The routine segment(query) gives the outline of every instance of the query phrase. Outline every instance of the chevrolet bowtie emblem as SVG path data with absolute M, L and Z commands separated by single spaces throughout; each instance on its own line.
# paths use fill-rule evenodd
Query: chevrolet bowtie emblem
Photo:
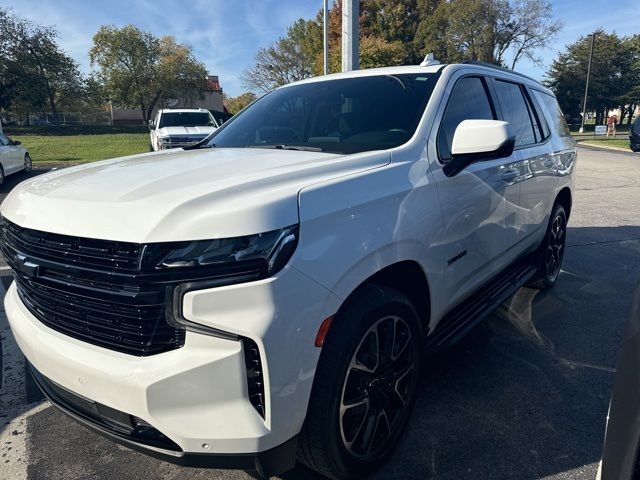
M 33 277 L 37 277 L 39 272 L 39 265 L 32 262 L 23 254 L 16 254 L 15 257 L 16 261 L 15 265 L 17 270 L 18 270 L 23 274 L 27 276 Z

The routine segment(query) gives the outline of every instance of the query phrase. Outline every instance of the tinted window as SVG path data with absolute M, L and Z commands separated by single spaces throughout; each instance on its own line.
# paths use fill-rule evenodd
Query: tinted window
M 530 94 L 529 98 L 534 109 L 537 115 L 533 117 L 535 122 L 536 120 L 536 125 L 539 130 L 541 129 L 542 135 L 542 139 L 546 139 L 551 135 L 548 123 L 545 117 L 543 109 L 533 93 L 529 90 Z M 534 119 L 537 117 L 537 120 Z
M 523 92 L 530 112 L 530 116 L 534 126 L 534 131 L 537 141 L 540 142 L 550 136 L 550 132 L 539 104 L 532 96 L 532 94 L 523 87 Z
M 392 148 L 407 142 L 414 134 L 433 89 L 436 79 L 435 74 L 418 74 L 382 75 L 322 81 L 288 86 L 271 92 L 255 102 L 220 128 L 211 140 L 215 146 L 231 148 L 252 147 L 272 148 L 283 145 L 315 149 L 335 153 L 351 153 Z
M 466 77 L 457 81 L 447 103 L 438 134 L 438 150 L 440 157 L 443 162 L 447 162 L 451 157 L 451 148 L 456 128 L 464 120 L 476 119 L 489 120 L 494 119 L 493 112 L 482 80 L 477 77 Z
M 208 113 L 204 112 L 176 112 L 164 113 L 164 111 L 160 119 L 160 128 L 166 127 L 183 126 L 202 126 L 213 125 L 213 121 Z
M 512 133 L 516 136 L 516 147 L 537 143 L 529 109 L 522 91 L 519 85 L 514 83 L 497 80 L 495 83 L 496 92 L 501 106 L 504 119 L 510 124 Z
M 566 137 L 571 135 L 564 116 L 555 97 L 537 90 L 534 90 L 534 95 L 546 108 L 548 115 L 550 114 L 551 126 L 558 134 L 560 136 Z

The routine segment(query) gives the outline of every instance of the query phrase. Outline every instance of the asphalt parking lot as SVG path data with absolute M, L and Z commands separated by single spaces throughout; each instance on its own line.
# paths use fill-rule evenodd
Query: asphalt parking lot
M 632 293 L 640 275 L 640 155 L 580 148 L 574 206 L 569 224 L 567 247 L 563 272 L 556 288 L 547 294 L 524 288 L 454 348 L 429 361 L 422 377 L 420 394 L 409 428 L 390 462 L 373 478 L 458 479 L 594 479 L 599 460 L 611 387 L 613 382 L 617 352 Z M 0 310 L 0 332 L 2 336 L 2 382 L 0 392 L 0 478 L 15 479 L 249 479 L 245 472 L 184 469 L 124 449 L 84 429 L 47 404 L 24 380 L 24 363 L 8 329 L 4 312 Z M 320 478 L 301 467 L 281 477 L 286 480 Z M 0 188 L 0 200 L 20 178 L 9 178 Z

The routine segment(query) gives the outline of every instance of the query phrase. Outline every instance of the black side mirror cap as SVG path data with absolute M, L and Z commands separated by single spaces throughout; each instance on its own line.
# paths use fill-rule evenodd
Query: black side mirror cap
M 448 178 L 456 175 L 466 168 L 467 166 L 477 162 L 505 158 L 511 156 L 514 150 L 515 144 L 515 137 L 510 137 L 494 151 L 467 154 L 453 155 L 450 161 L 443 166 L 443 171 Z

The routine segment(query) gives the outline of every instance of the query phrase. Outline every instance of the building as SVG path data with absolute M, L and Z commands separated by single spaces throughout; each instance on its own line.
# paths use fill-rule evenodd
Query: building
M 152 119 L 159 108 L 204 108 L 211 111 L 222 112 L 226 111 L 223 104 L 223 92 L 217 75 L 207 75 L 205 85 L 201 96 L 197 96 L 191 99 L 166 99 L 163 105 L 158 105 L 154 110 L 151 116 Z M 111 118 L 114 125 L 133 124 L 139 124 L 143 123 L 143 117 L 140 109 L 123 109 L 112 106 Z

